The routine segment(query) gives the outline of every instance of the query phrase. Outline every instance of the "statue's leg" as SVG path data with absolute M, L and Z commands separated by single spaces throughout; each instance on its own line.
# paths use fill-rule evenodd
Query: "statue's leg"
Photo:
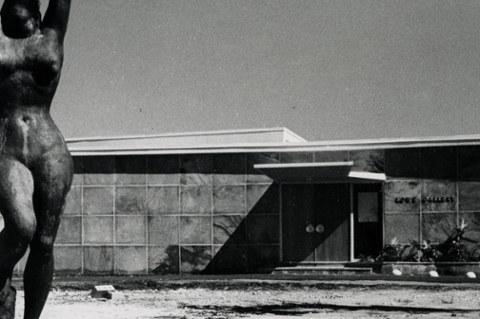
M 1 306 L 0 307 L 0 318 L 3 319 L 14 319 L 15 315 L 16 290 L 14 287 L 10 287 L 8 295 L 6 295 L 4 300 Z
M 30 171 L 23 165 L 10 159 L 0 157 L 0 208 L 4 221 L 5 226 L 0 235 L 0 319 L 14 318 L 15 296 L 15 290 L 11 285 L 11 278 L 14 267 L 24 254 L 36 230 L 36 221 L 33 209 L 32 199 L 33 189 L 33 180 Z
M 52 281 L 54 269 L 54 257 L 53 253 L 54 243 L 65 204 L 65 200 L 70 187 L 73 171 L 73 165 L 70 157 L 66 155 L 63 159 L 46 162 L 44 166 L 36 170 L 34 174 L 35 184 L 34 198 L 33 198 L 35 214 L 37 219 L 37 227 L 36 232 L 30 244 L 30 251 L 24 275 L 25 303 L 24 319 L 38 319 L 47 300 Z

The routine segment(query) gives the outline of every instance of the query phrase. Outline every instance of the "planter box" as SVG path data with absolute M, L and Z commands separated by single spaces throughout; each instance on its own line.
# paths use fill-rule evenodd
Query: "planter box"
M 480 276 L 480 262 L 440 262 L 436 263 L 422 262 L 359 262 L 357 263 L 349 263 L 347 267 L 360 267 L 371 268 L 374 273 L 385 274 L 392 274 L 393 270 L 397 269 L 401 271 L 403 275 L 424 275 L 428 276 L 430 271 L 436 271 L 441 276 L 465 276 L 467 272 L 474 272 L 477 276 Z

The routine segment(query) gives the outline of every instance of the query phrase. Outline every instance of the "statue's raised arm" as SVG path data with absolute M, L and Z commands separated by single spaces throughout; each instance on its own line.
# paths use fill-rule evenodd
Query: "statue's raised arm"
M 67 28 L 71 0 L 49 0 L 44 20 L 42 20 L 39 0 L 4 0 L 0 13 L 1 22 L 0 43 L 0 213 L 3 217 L 5 227 L 0 233 L 0 319 L 14 319 L 16 293 L 11 284 L 12 271 L 29 247 L 30 251 L 24 273 L 25 308 L 24 319 L 38 319 L 47 300 L 53 276 L 54 264 L 53 248 L 65 204 L 66 197 L 71 185 L 73 173 L 73 162 L 62 136 L 50 115 L 50 108 L 59 82 L 63 60 L 63 42 Z
M 45 16 L 42 22 L 42 29 L 50 29 L 55 30 L 58 34 L 60 42 L 62 43 L 66 32 L 70 12 L 71 0 L 50 0 L 48 6 Z

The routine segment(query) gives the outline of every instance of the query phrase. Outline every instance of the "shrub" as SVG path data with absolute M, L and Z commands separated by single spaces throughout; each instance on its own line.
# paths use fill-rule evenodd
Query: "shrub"
M 393 238 L 389 244 L 386 244 L 375 261 L 403 261 L 426 262 L 455 262 L 480 261 L 480 246 L 475 242 L 464 237 L 467 225 L 462 218 L 460 225 L 454 228 L 453 233 L 444 242 L 434 246 L 430 241 L 424 241 L 421 244 L 413 240 L 409 244 L 405 245 L 399 244 L 397 238 Z M 474 244 L 466 244 L 465 241 L 468 241 Z

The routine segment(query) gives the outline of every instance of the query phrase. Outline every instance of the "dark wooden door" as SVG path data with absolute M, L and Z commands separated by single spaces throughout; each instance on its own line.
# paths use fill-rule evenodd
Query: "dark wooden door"
M 349 261 L 349 244 L 350 240 L 349 231 L 350 197 L 350 189 L 348 184 L 317 184 L 315 185 L 282 185 L 282 205 L 283 209 L 282 220 L 283 230 L 283 261 Z
M 350 203 L 350 189 L 348 184 L 327 184 L 316 186 L 316 218 L 316 229 L 315 233 L 316 243 L 316 261 L 348 261 L 350 258 L 349 249 L 350 243 L 349 229 Z
M 315 192 L 314 185 L 282 185 L 282 205 L 283 253 L 283 261 L 315 261 L 315 253 L 314 238 L 313 234 L 306 231 L 307 225 L 312 225 L 316 223 L 315 216 Z

